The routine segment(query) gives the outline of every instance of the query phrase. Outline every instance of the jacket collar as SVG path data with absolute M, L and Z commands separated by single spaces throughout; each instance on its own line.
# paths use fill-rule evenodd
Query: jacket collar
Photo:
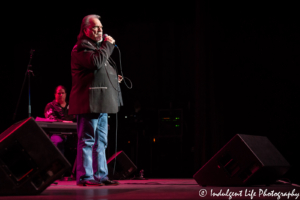
M 102 42 L 97 42 L 93 40 L 85 35 L 82 37 L 80 37 L 82 38 L 78 40 L 78 42 L 84 40 L 86 40 L 92 44 L 93 46 L 98 47 L 100 46 Z

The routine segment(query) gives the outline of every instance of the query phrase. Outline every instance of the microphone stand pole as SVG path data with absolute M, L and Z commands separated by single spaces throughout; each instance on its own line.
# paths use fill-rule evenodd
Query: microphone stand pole
M 27 73 L 28 77 L 28 117 L 31 117 L 31 97 L 30 82 L 30 74 L 31 72 L 34 77 L 34 74 L 32 70 L 31 71 L 32 64 L 31 66 L 31 62 L 33 55 L 33 54 L 35 50 L 31 49 L 30 54 L 30 59 L 29 61 Z
M 30 81 L 30 74 L 31 72 L 34 77 L 33 71 L 31 69 L 32 66 L 31 63 L 34 51 L 36 50 L 32 49 L 30 51 L 30 55 L 29 64 L 28 64 L 24 79 L 21 90 L 17 104 L 13 118 L 13 120 L 15 120 L 17 111 L 20 101 L 22 92 L 23 92 L 23 89 L 26 81 L 27 75 L 28 77 L 28 117 L 31 117 L 31 98 Z

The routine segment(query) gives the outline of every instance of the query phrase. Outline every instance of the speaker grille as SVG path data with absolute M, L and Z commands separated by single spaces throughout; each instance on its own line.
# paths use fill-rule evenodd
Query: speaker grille
M 267 138 L 262 136 L 257 136 L 237 134 L 194 175 L 194 178 L 199 185 L 226 186 L 252 185 L 261 184 L 269 184 L 274 182 L 278 178 L 287 172 L 289 168 L 289 164 L 279 152 Z
M 108 163 L 109 178 L 114 180 L 118 180 L 125 179 L 133 173 L 137 168 L 135 165 L 128 157 L 123 151 L 119 151 L 116 155 L 114 155 L 108 159 L 107 163 Z M 114 164 L 114 160 L 116 157 L 116 166 L 114 174 L 113 172 Z
M 26 195 L 39 194 L 71 167 L 70 164 L 64 157 L 41 128 L 37 124 L 33 118 L 28 118 L 15 124 L 10 127 L 0 135 L 0 195 Z

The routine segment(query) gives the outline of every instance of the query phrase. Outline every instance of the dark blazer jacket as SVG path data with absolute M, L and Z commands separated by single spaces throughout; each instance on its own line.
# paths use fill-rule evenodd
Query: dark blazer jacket
M 108 60 L 114 49 L 114 45 L 106 41 L 102 42 L 101 46 L 98 48 L 96 42 L 87 37 L 83 37 L 82 39 L 78 40 L 71 53 L 71 63 L 72 85 L 69 102 L 69 114 L 101 113 L 115 113 L 119 111 L 119 106 L 123 105 L 120 88 L 116 71 L 109 63 Z

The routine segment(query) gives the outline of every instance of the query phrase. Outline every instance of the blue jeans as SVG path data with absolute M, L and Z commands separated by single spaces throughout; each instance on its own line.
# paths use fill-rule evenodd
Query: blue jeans
M 81 181 L 90 180 L 95 180 L 101 182 L 108 179 L 107 174 L 108 176 L 107 164 L 105 152 L 107 145 L 108 122 L 107 117 L 107 113 L 103 113 L 97 114 L 90 113 L 86 114 L 81 114 L 77 115 L 77 131 L 78 135 L 77 154 L 77 171 L 76 180 L 78 185 Z

